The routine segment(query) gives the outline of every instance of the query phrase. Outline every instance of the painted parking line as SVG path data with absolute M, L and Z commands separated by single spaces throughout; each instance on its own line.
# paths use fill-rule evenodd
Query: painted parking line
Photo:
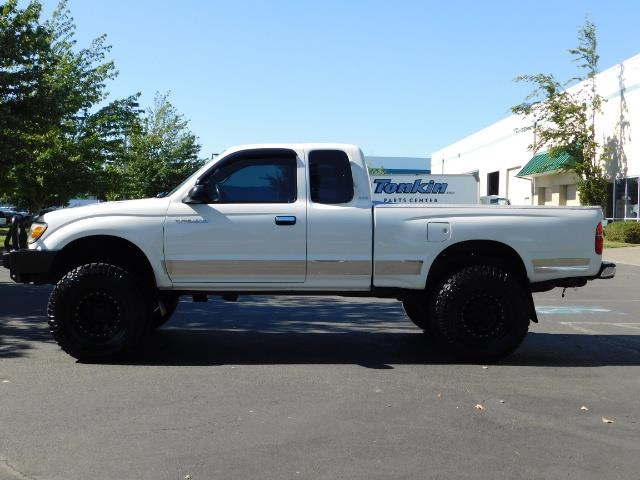
M 560 324 L 569 327 L 582 333 L 595 334 L 599 333 L 604 329 L 599 329 L 589 328 L 589 326 L 597 326 L 616 327 L 625 329 L 638 330 L 640 331 L 640 323 L 634 322 L 564 322 L 560 322 Z
M 613 313 L 612 310 L 600 307 L 578 306 L 536 306 L 536 311 L 538 314 L 549 315 L 568 315 L 591 314 Z M 619 314 L 625 314 L 620 312 L 613 312 Z

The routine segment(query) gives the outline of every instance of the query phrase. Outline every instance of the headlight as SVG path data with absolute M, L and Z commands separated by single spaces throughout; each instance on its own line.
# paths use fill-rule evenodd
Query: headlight
M 47 224 L 43 222 L 35 222 L 31 225 L 28 237 L 28 242 L 29 244 L 33 243 L 39 239 L 43 235 L 47 228 Z

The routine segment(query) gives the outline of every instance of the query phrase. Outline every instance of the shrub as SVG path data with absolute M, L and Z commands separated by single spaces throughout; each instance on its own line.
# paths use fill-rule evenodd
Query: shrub
M 610 223 L 604 228 L 604 234 L 607 240 L 628 243 L 640 243 L 640 222 L 630 221 L 622 221 Z

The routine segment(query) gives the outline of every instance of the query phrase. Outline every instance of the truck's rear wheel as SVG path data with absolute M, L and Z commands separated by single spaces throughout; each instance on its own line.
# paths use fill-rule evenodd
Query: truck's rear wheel
M 403 299 L 402 303 L 405 313 L 413 323 L 427 333 L 430 329 L 429 320 L 429 310 L 426 295 L 417 295 Z
M 433 297 L 430 314 L 430 323 L 433 334 L 442 346 L 459 358 L 474 361 L 489 361 L 504 358 L 517 349 L 528 332 L 530 305 L 529 293 L 514 274 L 497 265 L 473 265 L 454 272 L 440 284 Z
M 147 326 L 148 318 L 144 296 L 140 294 L 138 286 L 131 274 L 120 267 L 103 263 L 91 263 L 74 268 L 57 283 L 49 299 L 48 314 L 50 329 L 56 341 L 65 352 L 78 359 L 85 360 L 113 357 L 131 351 L 139 342 Z

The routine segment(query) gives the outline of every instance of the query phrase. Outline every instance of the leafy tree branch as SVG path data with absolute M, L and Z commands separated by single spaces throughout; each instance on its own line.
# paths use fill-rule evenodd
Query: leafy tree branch
M 520 131 L 534 130 L 534 142 L 528 146 L 533 153 L 546 149 L 553 158 L 565 152 L 573 159 L 564 166 L 562 170 L 576 173 L 580 202 L 584 205 L 599 205 L 604 209 L 607 201 L 607 184 L 606 165 L 611 157 L 610 151 L 596 140 L 595 119 L 602 110 L 603 98 L 597 91 L 595 78 L 598 72 L 598 62 L 596 28 L 588 19 L 579 31 L 577 48 L 568 50 L 583 74 L 571 79 L 563 85 L 551 74 L 523 75 L 516 77 L 515 81 L 530 83 L 535 87 L 522 103 L 512 107 L 513 113 L 524 116 L 529 121 L 529 125 Z M 564 88 L 577 81 L 583 83 L 582 87 Z

